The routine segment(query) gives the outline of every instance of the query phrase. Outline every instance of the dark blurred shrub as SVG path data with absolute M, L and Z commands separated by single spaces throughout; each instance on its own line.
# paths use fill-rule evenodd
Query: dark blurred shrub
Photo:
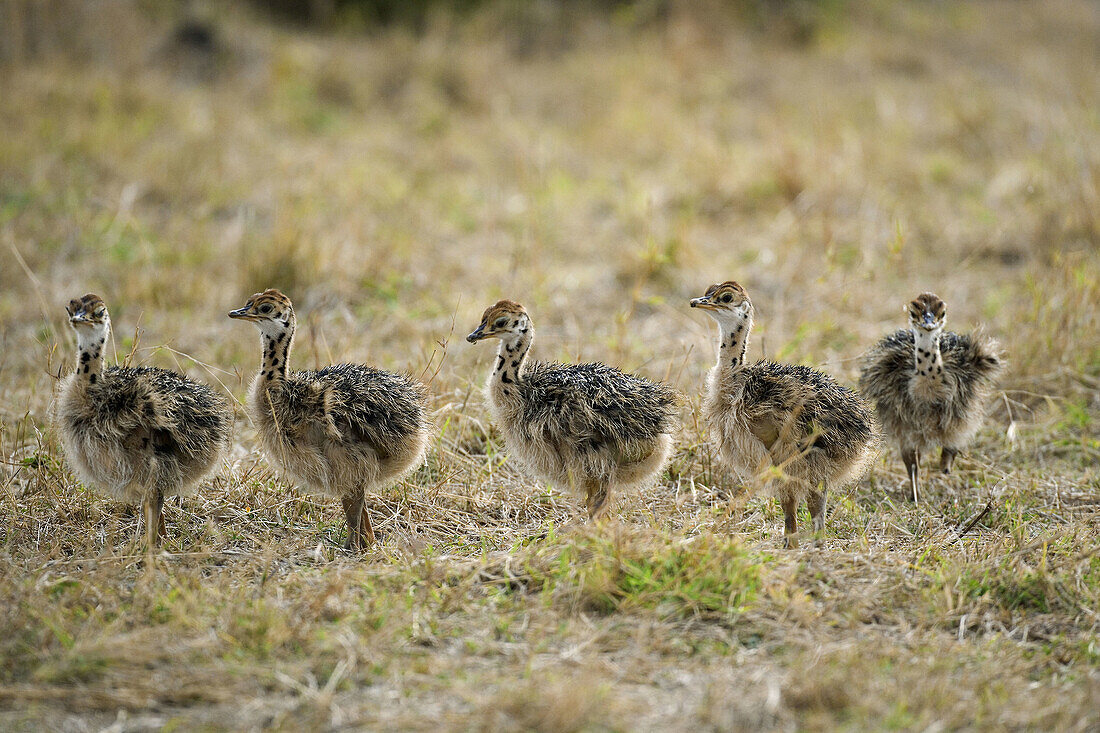
M 437 12 L 464 13 L 485 4 L 485 0 L 253 0 L 254 5 L 282 20 L 307 26 L 326 28 L 366 28 L 378 26 L 403 25 L 415 28 L 423 28 L 432 14 Z
M 674 15 L 710 16 L 712 20 L 735 17 L 799 43 L 811 41 L 821 24 L 839 14 L 847 4 L 847 0 L 664 0 L 251 0 L 255 6 L 285 21 L 317 28 L 365 29 L 374 27 L 400 25 L 416 30 L 424 29 L 434 15 L 462 16 L 477 10 L 485 10 L 523 18 L 538 18 L 573 12 L 607 15 L 634 25 L 666 19 Z

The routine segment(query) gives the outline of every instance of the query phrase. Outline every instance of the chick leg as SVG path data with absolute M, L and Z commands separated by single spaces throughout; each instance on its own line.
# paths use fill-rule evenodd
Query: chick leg
M 364 503 L 363 509 L 361 513 L 360 525 L 360 529 L 365 547 L 373 545 L 376 540 L 369 514 Z
M 362 530 L 362 523 L 365 516 L 365 496 L 361 488 L 356 492 L 342 497 L 342 504 L 346 517 L 348 527 L 347 538 L 343 548 L 348 551 L 354 551 L 363 549 L 364 534 Z
M 919 502 L 919 482 L 918 478 L 919 466 L 919 452 L 916 448 L 910 449 L 906 448 L 901 451 L 902 458 L 907 470 L 910 482 L 913 500 L 915 504 Z
M 590 480 L 586 482 L 586 505 L 589 515 L 589 521 L 596 521 L 604 512 L 608 503 L 609 495 L 608 487 L 605 483 L 598 480 Z
M 950 474 L 954 460 L 958 453 L 957 449 L 944 446 L 942 449 L 940 467 L 941 471 L 945 474 Z
M 808 509 L 812 520 L 813 530 L 816 533 L 823 532 L 825 528 L 827 497 L 827 489 L 823 488 L 819 491 L 811 491 L 807 498 Z
M 163 492 L 158 488 L 149 493 L 143 501 L 143 510 L 146 533 L 146 544 L 149 549 L 159 546 L 162 538 L 166 532 L 162 513 L 164 501 Z
M 781 502 L 784 513 L 784 547 L 794 549 L 798 547 L 797 531 L 797 512 L 798 500 L 796 496 L 786 495 L 781 498 Z

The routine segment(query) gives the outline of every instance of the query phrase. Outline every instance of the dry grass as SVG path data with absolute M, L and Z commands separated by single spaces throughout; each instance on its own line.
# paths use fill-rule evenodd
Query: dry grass
M 794 32 L 678 10 L 656 23 L 589 18 L 555 36 L 535 33 L 532 16 L 438 19 L 422 36 L 394 30 L 365 37 L 301 35 L 211 5 L 220 33 L 214 59 L 166 43 L 174 11 L 116 1 L 39 43 L 32 59 L 0 68 L 0 545 L 0 728 L 312 728 L 504 729 L 989 728 L 1090 729 L 1100 725 L 1100 441 L 1100 56 L 1100 18 L 1093 3 L 874 3 L 849 16 L 826 3 Z M 144 559 L 133 544 L 139 513 L 86 491 L 65 468 L 44 416 L 56 375 L 73 348 L 60 314 L 69 296 L 95 290 L 111 304 L 119 356 L 180 369 L 240 395 L 259 352 L 253 337 L 223 313 L 266 285 L 288 290 L 301 312 L 298 365 L 362 359 L 430 378 L 439 433 L 427 465 L 371 506 L 381 543 L 363 559 L 343 555 L 339 507 L 304 497 L 270 473 L 242 416 L 235 455 L 208 489 L 166 510 L 171 535 L 163 555 Z M 955 328 L 981 323 L 1004 342 L 1012 364 L 986 428 L 952 477 L 934 477 L 920 507 L 905 501 L 900 460 L 888 451 L 867 480 L 835 499 L 823 547 L 782 552 L 779 507 L 744 495 L 715 462 L 697 424 L 698 392 L 712 357 L 711 327 L 685 304 L 704 285 L 733 276 L 748 287 L 760 312 L 752 353 L 821 365 L 851 383 L 860 352 L 901 320 L 902 304 L 928 287 L 946 299 Z M 620 497 L 612 520 L 596 529 L 582 525 L 577 499 L 529 482 L 508 463 L 478 391 L 492 354 L 461 341 L 486 304 L 504 295 L 524 301 L 538 324 L 541 357 L 600 359 L 670 381 L 688 397 L 678 452 L 665 479 L 642 495 Z

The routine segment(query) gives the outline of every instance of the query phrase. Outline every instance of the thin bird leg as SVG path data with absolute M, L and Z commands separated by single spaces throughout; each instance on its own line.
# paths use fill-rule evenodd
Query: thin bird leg
M 590 521 L 594 521 L 599 518 L 606 508 L 609 496 L 607 485 L 603 482 L 595 479 L 586 480 L 586 504 L 588 511 Z
M 361 515 L 360 526 L 360 530 L 364 547 L 368 547 L 374 544 L 375 540 L 375 536 L 370 518 L 364 502 L 364 506 Z
M 347 539 L 344 545 L 344 550 L 351 551 L 363 549 L 361 523 L 365 515 L 364 505 L 365 499 L 363 490 L 359 488 L 359 492 L 342 497 L 342 505 L 345 513 L 348 526 Z
M 941 471 L 945 474 L 950 474 L 954 460 L 958 453 L 958 449 L 950 448 L 945 445 L 942 449 L 940 467 Z
M 818 491 L 811 491 L 807 498 L 808 509 L 812 520 L 813 530 L 816 534 L 824 531 L 825 527 L 827 496 L 827 490 L 823 487 Z
M 784 513 L 784 548 L 794 549 L 799 546 L 797 536 L 797 511 L 798 501 L 797 497 L 791 496 L 786 496 L 781 499 L 782 506 Z
M 148 550 L 160 545 L 161 539 L 166 532 L 162 513 L 164 501 L 163 491 L 158 488 L 146 495 L 143 504 L 143 510 L 146 533 L 146 544 Z
M 903 461 L 906 467 L 911 486 L 912 496 L 914 503 L 919 503 L 919 482 L 918 478 L 919 464 L 919 451 L 916 449 L 903 449 L 901 453 Z

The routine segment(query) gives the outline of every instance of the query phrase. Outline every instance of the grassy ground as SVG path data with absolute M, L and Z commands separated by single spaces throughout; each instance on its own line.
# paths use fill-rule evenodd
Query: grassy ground
M 939 4 L 875 2 L 848 16 L 827 3 L 811 15 L 615 17 L 568 23 L 549 7 L 433 23 L 422 36 L 395 29 L 365 37 L 298 33 L 214 8 L 221 33 L 212 55 L 168 43 L 172 13 L 105 1 L 78 26 L 41 39 L 35 57 L 0 68 L 0 622 L 0 728 L 359 728 L 459 729 L 1024 728 L 1084 730 L 1100 726 L 1100 439 L 1100 14 L 1091 2 L 1061 2 Z M 242 415 L 233 457 L 208 488 L 166 509 L 170 535 L 164 554 L 144 559 L 134 543 L 139 513 L 82 488 L 66 468 L 44 417 L 56 376 L 72 356 L 63 303 L 92 290 L 111 305 L 118 358 L 178 368 L 240 396 L 259 354 L 253 331 L 224 317 L 252 291 L 280 286 L 299 306 L 298 366 L 362 359 L 430 380 L 437 436 L 425 467 L 371 504 L 381 543 L 362 559 L 343 555 L 340 508 L 302 495 L 270 472 Z M 822 547 L 780 550 L 781 516 L 775 501 L 746 496 L 715 461 L 696 420 L 703 377 L 714 356 L 710 323 L 685 305 L 708 284 L 734 277 L 746 286 L 759 308 L 752 354 L 819 365 L 851 384 L 860 353 L 903 319 L 902 305 L 926 288 L 945 297 L 955 329 L 982 325 L 1004 342 L 1011 363 L 984 430 L 954 476 L 933 476 L 921 506 L 906 501 L 899 458 L 888 449 L 867 478 L 835 500 Z M 529 481 L 509 463 L 479 392 L 492 352 L 460 339 L 497 297 L 520 299 L 536 319 L 539 357 L 600 360 L 668 380 L 686 395 L 677 455 L 657 487 L 619 499 L 607 524 L 585 527 L 576 498 Z

